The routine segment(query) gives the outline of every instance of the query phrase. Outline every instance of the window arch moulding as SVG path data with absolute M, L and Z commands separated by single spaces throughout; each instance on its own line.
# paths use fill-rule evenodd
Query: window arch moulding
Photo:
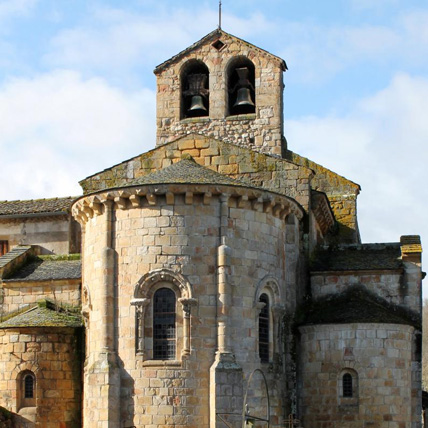
M 134 296 L 130 304 L 135 307 L 136 329 L 136 352 L 143 360 L 148 365 L 158 365 L 164 363 L 170 365 L 182 364 L 177 356 L 185 357 L 189 355 L 191 351 L 191 327 L 190 323 L 191 317 L 191 308 L 197 305 L 197 301 L 193 297 L 193 290 L 191 284 L 180 274 L 167 269 L 158 269 L 150 272 L 144 275 L 134 287 Z M 169 358 L 165 360 L 154 359 L 153 342 L 153 318 L 154 314 L 153 299 L 156 292 L 163 288 L 169 289 L 173 291 L 175 295 L 176 307 L 176 318 L 175 322 L 176 340 L 176 345 L 175 358 Z

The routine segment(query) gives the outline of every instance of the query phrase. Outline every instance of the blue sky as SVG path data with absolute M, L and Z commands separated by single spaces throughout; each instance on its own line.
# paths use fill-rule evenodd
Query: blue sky
M 284 77 L 285 85 L 284 101 L 285 133 L 290 149 L 319 163 L 360 184 L 363 190 L 359 198 L 359 221 L 364 242 L 383 242 L 398 241 L 401 234 L 421 234 L 423 241 L 428 234 L 427 148 L 428 138 L 427 102 L 428 96 L 428 4 L 421 0 L 332 0 L 328 2 L 284 0 L 223 0 L 223 29 L 285 59 L 289 68 Z M 36 198 L 80 194 L 78 180 L 155 146 L 155 77 L 152 71 L 159 64 L 216 28 L 218 19 L 218 1 L 134 0 L 123 1 L 61 0 L 0 0 L 0 157 L 3 161 L 0 200 Z

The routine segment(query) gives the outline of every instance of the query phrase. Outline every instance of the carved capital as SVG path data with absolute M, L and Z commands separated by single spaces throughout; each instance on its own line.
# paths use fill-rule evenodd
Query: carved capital
M 193 298 L 179 298 L 178 301 L 182 304 L 184 315 L 187 319 L 188 318 L 190 317 L 191 309 L 192 306 L 196 306 L 197 304 L 197 300 Z

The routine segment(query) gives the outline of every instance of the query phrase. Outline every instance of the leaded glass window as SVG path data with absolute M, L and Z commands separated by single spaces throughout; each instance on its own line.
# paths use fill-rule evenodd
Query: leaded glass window
M 164 360 L 175 359 L 176 355 L 176 299 L 175 294 L 171 289 L 165 288 L 161 288 L 154 294 L 153 313 L 153 359 Z
M 347 373 L 345 373 L 342 378 L 343 396 L 344 397 L 352 397 L 353 395 L 353 379 L 351 374 Z
M 34 398 L 34 378 L 31 374 L 27 374 L 24 378 L 24 398 Z
M 262 363 L 266 363 L 269 362 L 269 311 L 269 297 L 265 294 L 261 294 L 259 301 L 265 304 L 261 310 L 259 317 L 259 356 Z

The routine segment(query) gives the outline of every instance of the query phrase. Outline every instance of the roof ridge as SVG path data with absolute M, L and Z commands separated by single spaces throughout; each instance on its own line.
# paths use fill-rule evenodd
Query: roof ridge
M 80 196 L 66 196 L 62 197 L 43 198 L 31 199 L 26 199 L 6 200 L 0 200 L 0 203 L 9 203 L 26 202 L 30 202 L 47 201 L 56 200 L 71 199 L 75 199 L 79 197 Z
M 233 178 L 218 172 L 198 163 L 189 155 L 161 169 L 154 171 L 130 181 L 121 187 L 132 187 L 137 185 L 154 184 L 201 184 L 224 185 L 239 186 L 255 188 L 253 184 L 241 178 Z M 203 170 L 203 175 L 200 174 Z
M 166 67 L 169 64 L 173 62 L 195 49 L 199 45 L 217 36 L 224 35 L 235 39 L 247 45 L 251 46 L 251 48 L 255 49 L 272 57 L 280 61 L 284 71 L 287 70 L 287 66 L 284 60 L 278 56 L 273 54 L 268 51 L 261 48 L 247 41 L 232 34 L 227 32 L 220 28 L 216 28 L 216 29 L 207 34 L 203 37 L 178 53 L 174 55 L 157 66 L 155 67 L 154 72 L 156 74 Z

